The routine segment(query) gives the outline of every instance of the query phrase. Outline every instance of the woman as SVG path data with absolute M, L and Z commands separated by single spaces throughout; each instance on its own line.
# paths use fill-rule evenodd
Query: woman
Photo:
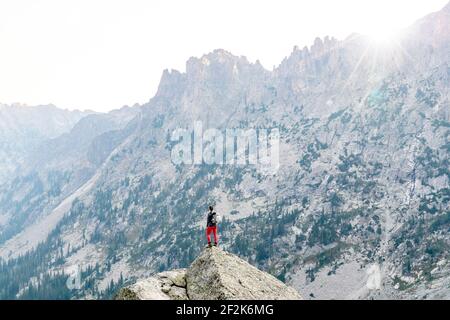
M 213 207 L 209 205 L 209 211 L 207 217 L 207 223 L 206 234 L 209 248 L 210 246 L 211 248 L 211 240 L 210 235 L 212 231 L 214 238 L 214 246 L 217 246 L 218 241 L 217 234 L 217 217 L 216 212 L 213 211 Z

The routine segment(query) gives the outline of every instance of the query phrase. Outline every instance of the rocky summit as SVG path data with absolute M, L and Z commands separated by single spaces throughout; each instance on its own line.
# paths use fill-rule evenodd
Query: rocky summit
M 188 269 L 180 269 L 159 273 L 149 278 L 138 281 L 134 284 L 121 289 L 115 297 L 119 300 L 238 300 L 298 300 L 302 299 L 298 292 L 272 276 L 258 269 L 236 256 L 216 247 L 204 249 Z

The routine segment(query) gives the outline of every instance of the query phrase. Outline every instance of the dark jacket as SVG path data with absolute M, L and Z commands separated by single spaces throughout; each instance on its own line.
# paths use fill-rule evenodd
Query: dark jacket
M 213 222 L 213 217 L 215 217 L 215 221 L 217 219 L 216 212 L 210 212 L 212 211 L 208 212 L 207 221 L 207 227 L 213 227 L 217 225 L 217 223 L 215 222 Z

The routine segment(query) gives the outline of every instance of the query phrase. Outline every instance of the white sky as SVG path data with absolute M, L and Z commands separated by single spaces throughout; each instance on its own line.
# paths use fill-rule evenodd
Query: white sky
M 315 37 L 334 36 L 341 40 L 353 32 L 367 34 L 405 27 L 428 13 L 441 9 L 449 0 L 305 0 L 301 1 L 199 0 L 165 0 L 161 1 L 139 0 L 0 0 L 0 103 L 9 103 L 19 102 L 31 105 L 52 103 L 63 108 L 105 111 L 127 105 L 147 102 L 156 91 L 163 68 L 185 71 L 185 61 L 192 56 L 200 56 L 217 48 L 223 48 L 237 55 L 245 55 L 251 61 L 259 60 L 268 70 L 279 64 L 284 57 L 290 54 L 294 45 L 301 47 L 312 44 Z

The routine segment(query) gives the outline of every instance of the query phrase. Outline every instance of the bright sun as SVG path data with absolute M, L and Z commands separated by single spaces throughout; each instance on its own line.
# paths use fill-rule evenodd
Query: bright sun
M 400 31 L 398 29 L 394 28 L 390 28 L 387 26 L 377 26 L 377 27 L 369 29 L 366 34 L 373 45 L 380 46 L 389 46 L 393 44 L 398 39 L 400 35 Z
M 380 46 L 389 46 L 399 38 L 402 29 L 401 24 L 399 21 L 393 18 L 388 15 L 378 12 L 374 12 L 373 17 L 362 22 L 362 27 L 361 29 L 362 33 L 366 35 L 372 43 L 373 45 Z

